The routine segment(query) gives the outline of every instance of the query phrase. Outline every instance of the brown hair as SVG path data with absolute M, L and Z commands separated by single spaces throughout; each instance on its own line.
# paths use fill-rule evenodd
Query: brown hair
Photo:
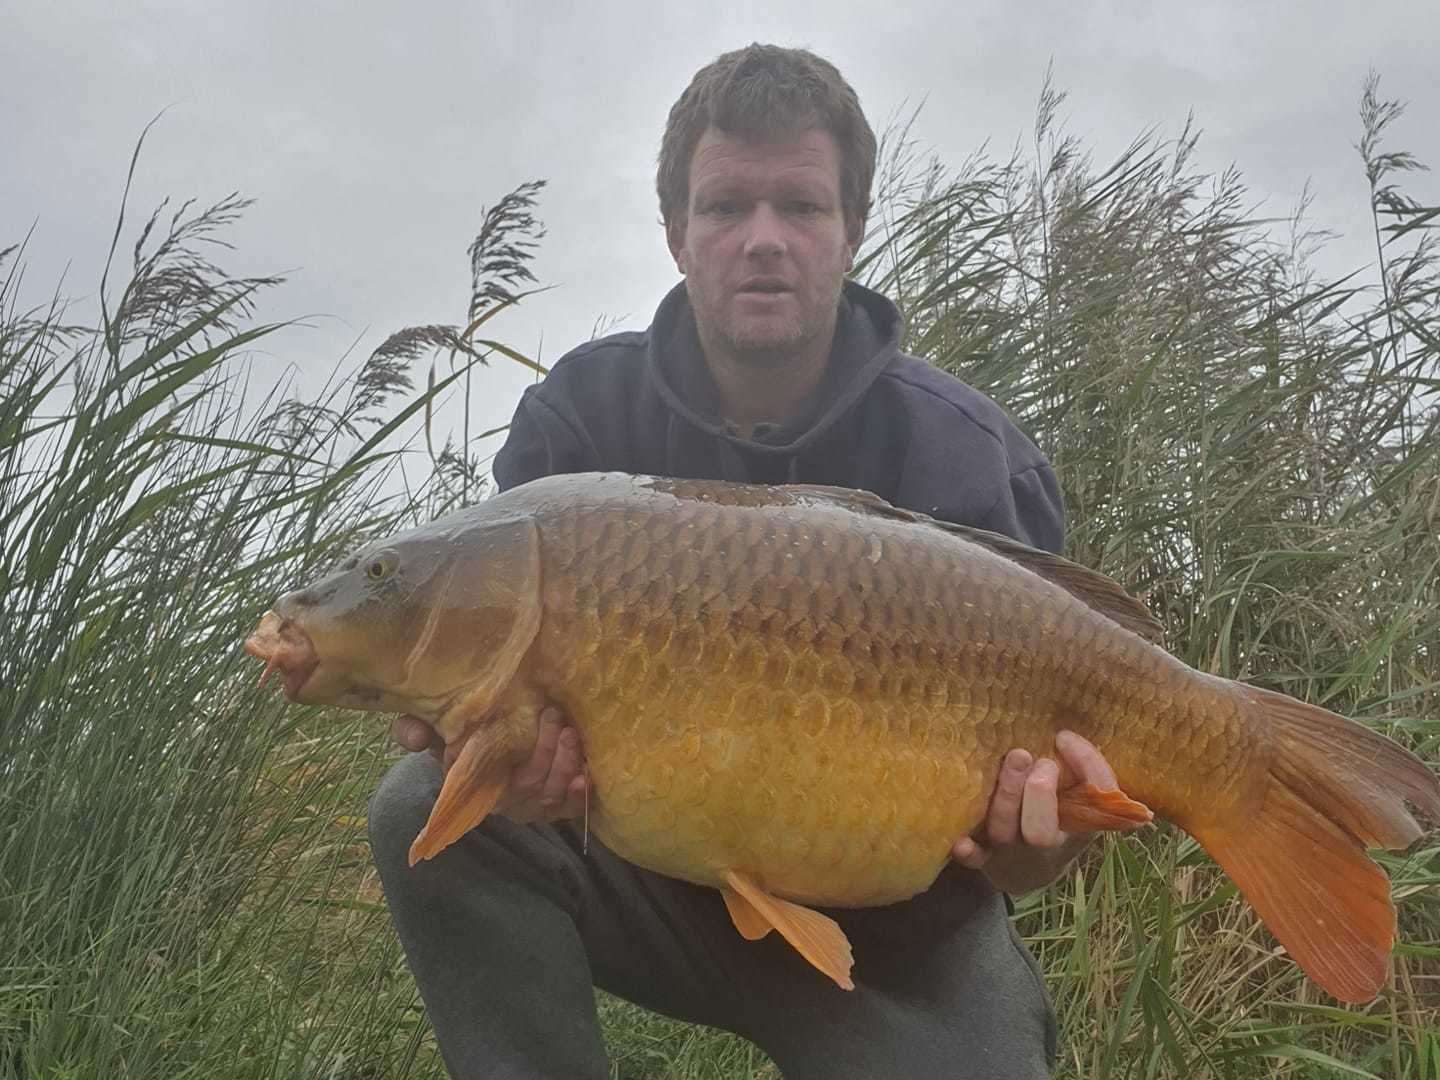
M 813 127 L 828 131 L 838 144 L 841 162 L 841 200 L 845 215 L 863 224 L 869 210 L 877 150 L 875 136 L 862 111 L 856 93 L 831 63 L 807 50 L 756 44 L 723 54 L 698 71 L 670 111 L 660 151 L 656 182 L 664 224 L 685 220 L 688 209 L 690 163 L 702 134 L 711 126 L 727 134 L 751 139 L 796 134 Z

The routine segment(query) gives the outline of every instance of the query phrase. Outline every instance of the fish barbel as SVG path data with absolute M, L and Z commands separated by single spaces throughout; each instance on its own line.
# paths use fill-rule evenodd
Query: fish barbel
M 436 856 L 494 809 L 514 767 L 532 752 L 541 707 L 559 704 L 581 733 L 590 775 L 590 829 L 617 854 L 649 870 L 720 889 L 739 933 L 753 939 L 775 929 L 839 986 L 852 987 L 850 947 L 837 923 L 807 905 L 846 907 L 890 904 L 926 890 L 946 863 L 952 843 L 982 824 L 1004 754 L 1013 747 L 1055 757 L 1055 733 L 1068 728 L 1093 742 L 1112 765 L 1121 790 L 1074 786 L 1060 792 L 1062 829 L 1130 829 L 1158 814 L 1194 836 L 1234 881 L 1290 955 L 1323 989 L 1344 1002 L 1369 1001 L 1385 982 L 1396 923 L 1387 877 L 1365 848 L 1406 848 L 1422 834 L 1406 802 L 1440 820 L 1440 781 L 1400 745 L 1350 720 L 1283 695 L 1193 670 L 1158 646 L 1159 624 L 1111 579 L 1008 538 L 907 513 L 866 492 L 801 485 L 769 487 L 606 474 L 547 477 L 366 548 L 316 584 L 281 597 L 246 644 L 296 701 L 419 715 L 445 738 L 448 772 L 431 817 L 411 849 L 411 861 Z

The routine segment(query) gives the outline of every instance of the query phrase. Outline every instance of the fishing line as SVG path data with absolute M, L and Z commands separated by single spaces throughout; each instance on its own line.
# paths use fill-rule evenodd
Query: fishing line
M 588 767 L 588 761 L 583 767 L 583 773 L 585 780 L 584 819 L 582 842 L 582 855 L 588 855 L 589 819 L 590 785 Z

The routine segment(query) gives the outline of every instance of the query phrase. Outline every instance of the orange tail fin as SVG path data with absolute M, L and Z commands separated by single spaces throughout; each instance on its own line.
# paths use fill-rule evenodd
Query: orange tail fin
M 1244 686 L 1253 703 L 1257 730 L 1267 733 L 1272 749 L 1267 788 L 1259 805 L 1232 819 L 1186 826 L 1228 874 L 1298 965 L 1320 986 L 1340 1001 L 1359 1003 L 1373 999 L 1386 981 L 1396 917 L 1385 872 L 1366 855 L 1366 847 L 1405 848 L 1423 832 L 1405 804 L 1411 803 L 1431 818 L 1440 821 L 1440 781 L 1420 760 L 1394 742 L 1339 715 L 1270 691 Z

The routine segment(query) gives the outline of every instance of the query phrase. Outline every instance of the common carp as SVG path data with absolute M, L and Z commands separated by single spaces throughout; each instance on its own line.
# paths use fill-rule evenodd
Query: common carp
M 1291 957 L 1328 993 L 1347 1003 L 1371 1000 L 1385 981 L 1396 922 L 1387 877 L 1365 848 L 1406 848 L 1422 834 L 1406 803 L 1440 820 L 1440 781 L 1408 750 L 1351 720 L 1287 696 L 1193 670 L 1159 646 L 1160 624 L 1112 579 L 1012 539 L 907 512 L 865 492 L 815 486 L 768 487 L 611 474 L 573 474 L 538 480 L 364 549 L 315 584 L 280 597 L 246 644 L 294 701 L 420 715 L 445 739 L 448 773 L 430 818 L 411 849 L 411 862 L 436 855 L 485 818 L 534 744 L 540 708 L 561 705 L 582 734 L 592 794 L 588 827 L 617 854 L 649 870 L 721 890 L 738 932 L 753 940 L 774 929 L 841 987 L 853 987 L 851 950 L 839 925 L 810 906 L 866 907 L 907 899 L 933 884 L 954 842 L 982 824 L 1003 756 L 1012 746 L 1053 757 L 1055 733 L 1068 728 L 1092 741 L 1112 764 L 1121 790 L 1074 786 L 1060 793 L 1062 829 L 1129 829 L 1159 814 L 1194 836 L 1229 875 Z

